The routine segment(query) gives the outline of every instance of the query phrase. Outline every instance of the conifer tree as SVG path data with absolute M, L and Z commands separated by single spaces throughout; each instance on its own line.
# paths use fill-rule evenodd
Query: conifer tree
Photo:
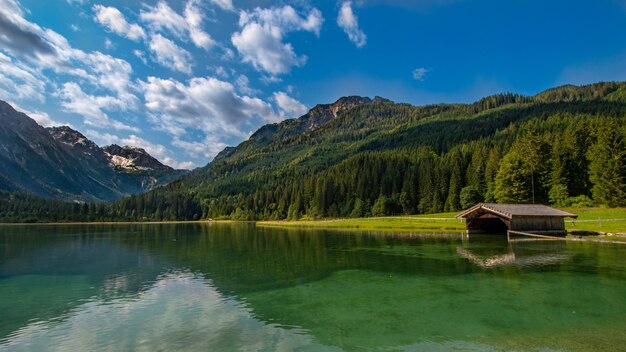
M 614 207 L 626 205 L 626 147 L 624 139 L 617 123 L 611 120 L 600 127 L 597 133 L 597 142 L 589 149 L 588 156 L 590 162 L 589 169 L 590 179 L 593 185 L 592 192 L 594 200 L 600 204 Z

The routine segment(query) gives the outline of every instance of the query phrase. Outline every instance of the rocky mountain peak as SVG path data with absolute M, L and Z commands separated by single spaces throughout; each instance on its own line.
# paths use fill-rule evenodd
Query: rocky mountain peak
M 236 149 L 236 147 L 227 146 L 214 157 L 213 161 L 218 161 L 227 157 L 233 153 Z
M 76 150 L 86 156 L 99 157 L 103 157 L 103 151 L 94 142 L 90 140 L 81 133 L 67 126 L 59 126 L 57 127 L 50 127 L 46 129 L 51 136 L 58 142 L 68 147 Z
M 113 144 L 103 148 L 109 159 L 110 164 L 115 167 L 119 167 L 123 169 L 129 169 L 144 170 L 153 169 L 151 170 L 163 169 L 172 170 L 172 168 L 163 164 L 149 154 L 142 148 L 127 146 L 121 146 Z
M 312 108 L 303 118 L 306 119 L 306 129 L 311 130 L 316 128 L 336 117 L 343 112 L 362 105 L 373 102 L 370 98 L 357 96 L 340 97 L 337 101 L 331 104 L 319 104 Z
M 335 117 L 341 112 L 349 110 L 355 107 L 367 104 L 373 101 L 369 97 L 352 96 L 348 96 L 346 97 L 342 97 L 330 106 L 333 113 L 333 117 Z
M 46 128 L 53 138 L 58 141 L 64 144 L 73 146 L 80 145 L 97 148 L 97 145 L 86 137 L 81 133 L 73 129 L 68 126 L 60 126 L 56 127 L 52 127 Z

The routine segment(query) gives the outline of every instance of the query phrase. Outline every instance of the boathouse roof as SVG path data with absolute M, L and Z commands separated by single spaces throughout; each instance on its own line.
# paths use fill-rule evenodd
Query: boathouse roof
M 478 212 L 482 213 L 487 212 L 495 214 L 508 219 L 512 219 L 514 217 L 569 217 L 576 218 L 578 215 L 573 214 L 541 204 L 508 204 L 486 203 L 479 203 L 472 207 L 457 215 L 456 218 L 467 218 Z

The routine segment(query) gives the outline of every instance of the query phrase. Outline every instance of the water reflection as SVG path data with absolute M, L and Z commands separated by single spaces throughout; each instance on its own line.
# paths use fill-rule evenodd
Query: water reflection
M 456 235 L 409 235 L 294 229 L 259 228 L 249 224 L 162 224 L 154 225 L 120 225 L 0 227 L 0 349 L 36 349 L 46 346 L 66 350 L 174 349 L 203 350 L 379 350 L 452 349 L 483 350 L 492 345 L 496 349 L 613 349 L 626 341 L 617 330 L 624 329 L 626 268 L 622 247 L 578 242 L 533 241 L 508 243 L 497 239 L 466 238 Z
M 552 265 L 569 260 L 573 257 L 573 253 L 565 251 L 567 247 L 565 241 L 545 240 L 537 239 L 504 241 L 502 238 L 494 236 L 473 236 L 471 240 L 465 242 L 465 246 L 457 246 L 456 253 L 478 267 L 485 268 L 493 268 L 503 266 L 545 266 Z M 468 246 L 469 241 L 473 244 L 480 244 L 477 246 Z
M 315 343 L 313 337 L 298 329 L 287 329 L 257 320 L 250 309 L 235 300 L 221 294 L 209 281 L 188 272 L 163 274 L 139 296 L 109 300 L 93 299 L 72 309 L 62 321 L 40 321 L 28 324 L 10 335 L 0 349 L 19 350 L 89 351 L 96 347 L 101 350 L 143 350 L 147 351 L 164 350 L 255 351 L 292 351 L 306 348 L 314 351 L 337 350 Z

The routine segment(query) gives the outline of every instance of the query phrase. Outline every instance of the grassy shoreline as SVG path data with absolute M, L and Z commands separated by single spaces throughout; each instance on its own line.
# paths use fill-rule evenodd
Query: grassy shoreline
M 459 231 L 465 230 L 465 221 L 453 218 L 458 213 L 438 213 L 434 214 L 395 216 L 346 219 L 310 220 L 280 221 L 259 221 L 256 225 L 265 226 L 292 227 L 339 229 L 384 230 L 402 230 Z M 566 211 L 579 215 L 578 219 L 574 220 L 566 219 L 566 227 L 567 231 L 580 230 L 607 233 L 626 233 L 626 208 L 565 208 Z
M 294 221 L 259 221 L 256 225 L 263 226 L 286 227 L 313 228 L 336 229 L 373 230 L 418 230 L 441 231 L 449 231 L 460 232 L 465 230 L 465 221 L 448 217 L 432 217 L 432 215 L 439 215 L 430 213 L 431 217 L 421 216 L 396 216 L 365 218 L 341 219 Z
M 444 213 L 377 217 L 307 220 L 295 220 L 261 221 L 251 222 L 261 226 L 288 227 L 330 229 L 372 230 L 401 231 L 460 232 L 465 230 L 465 221 L 453 218 L 457 213 Z M 613 233 L 626 234 L 626 208 L 565 208 L 566 211 L 579 215 L 578 219 L 574 220 L 566 219 L 566 230 L 571 231 L 579 230 L 603 233 Z M 0 223 L 0 226 L 25 225 L 31 226 L 44 225 L 117 225 L 140 224 L 169 224 L 192 223 L 240 223 L 244 221 L 224 220 L 199 220 L 197 221 L 164 221 L 110 222 L 69 222 L 47 223 Z
M 170 220 L 166 221 L 97 221 L 91 222 L 87 221 L 83 222 L 53 222 L 31 223 L 4 223 L 0 222 L 0 226 L 47 226 L 70 225 L 134 225 L 132 224 L 141 225 L 175 224 L 214 223 L 255 223 L 255 221 L 226 220 L 181 220 L 177 221 Z

